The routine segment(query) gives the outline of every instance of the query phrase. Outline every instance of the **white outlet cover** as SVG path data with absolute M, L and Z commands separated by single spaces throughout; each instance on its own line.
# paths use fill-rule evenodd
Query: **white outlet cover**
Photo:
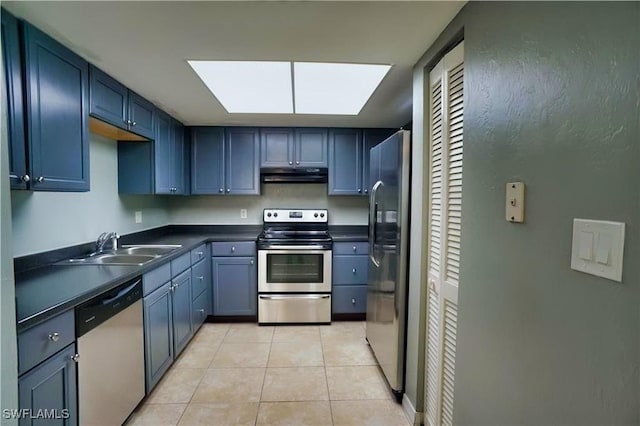
M 625 225 L 624 223 L 607 221 L 580 219 L 574 219 L 571 262 L 571 268 L 578 271 L 620 282 L 622 281 Z
M 136 211 L 135 214 L 135 223 L 142 223 L 142 211 Z

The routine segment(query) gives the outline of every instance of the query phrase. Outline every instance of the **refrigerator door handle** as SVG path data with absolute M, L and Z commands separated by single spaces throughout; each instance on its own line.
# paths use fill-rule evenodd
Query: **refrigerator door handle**
M 375 256 L 374 248 L 375 249 L 376 228 L 378 208 L 377 197 L 377 192 L 379 187 L 383 185 L 382 181 L 378 180 L 373 186 L 370 195 L 369 228 L 369 256 L 371 260 L 376 267 L 379 267 L 380 265 Z

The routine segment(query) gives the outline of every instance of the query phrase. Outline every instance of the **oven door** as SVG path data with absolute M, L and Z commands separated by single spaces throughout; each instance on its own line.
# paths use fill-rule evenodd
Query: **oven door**
M 298 247 L 293 248 L 258 250 L 258 289 L 260 293 L 303 292 L 331 292 L 332 272 L 332 250 L 304 249 Z

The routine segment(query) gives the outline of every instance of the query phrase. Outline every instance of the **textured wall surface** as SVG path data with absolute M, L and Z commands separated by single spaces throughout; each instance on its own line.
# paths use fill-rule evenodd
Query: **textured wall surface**
M 459 318 L 455 396 L 455 420 L 456 424 L 640 424 L 640 125 L 640 3 L 470 3 L 464 10 L 465 66 L 465 143 L 461 280 L 459 292 Z M 626 222 L 623 283 L 619 283 L 570 270 L 572 218 L 586 218 Z M 505 185 L 509 180 L 526 182 L 526 224 L 511 224 L 504 220 Z
M 172 197 L 170 201 L 170 222 L 176 224 L 262 224 L 263 208 L 324 208 L 329 209 L 329 223 L 333 225 L 366 225 L 368 221 L 368 197 L 348 196 L 337 196 L 327 197 L 327 184 L 271 184 L 262 184 L 261 196 L 206 196 Z M 240 219 L 240 209 L 247 209 L 247 219 Z
M 115 141 L 90 133 L 90 170 L 91 188 L 89 192 L 75 193 L 16 191 L 11 191 L 11 204 L 13 224 L 13 256 L 20 256 L 92 241 L 102 232 L 114 230 L 122 234 L 168 224 L 165 197 L 141 196 L 119 196 L 117 185 L 117 145 Z M 135 210 L 143 211 L 143 223 L 135 224 Z

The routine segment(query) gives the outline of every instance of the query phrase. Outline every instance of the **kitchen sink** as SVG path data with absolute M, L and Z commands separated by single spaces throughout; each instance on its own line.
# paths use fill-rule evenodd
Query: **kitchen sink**
M 141 266 L 168 253 L 181 247 L 181 245 L 134 245 L 126 246 L 114 251 L 101 253 L 93 253 L 83 257 L 69 259 L 59 262 L 58 265 L 126 265 Z
M 116 251 L 115 253 L 119 254 L 134 255 L 145 255 L 160 256 L 182 247 L 181 245 L 127 245 L 129 246 L 124 246 Z

